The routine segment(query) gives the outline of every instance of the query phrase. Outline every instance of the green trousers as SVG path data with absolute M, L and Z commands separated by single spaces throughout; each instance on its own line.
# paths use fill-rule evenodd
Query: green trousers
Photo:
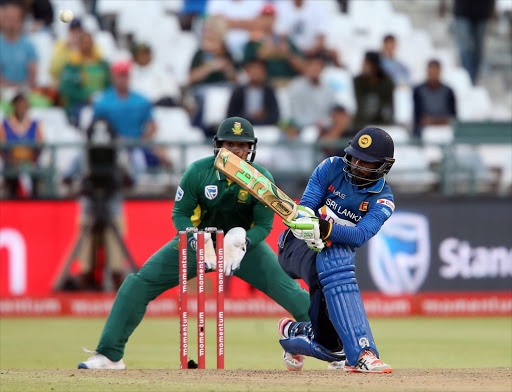
M 125 280 L 119 290 L 101 335 L 96 351 L 104 355 L 112 361 L 118 361 L 123 358 L 125 346 L 130 336 L 142 320 L 149 302 L 167 290 L 179 285 L 179 251 L 178 238 L 176 237 L 151 256 L 138 273 L 129 275 Z M 310 301 L 308 292 L 300 287 L 298 282 L 289 277 L 282 269 L 278 262 L 276 254 L 265 241 L 250 247 L 241 263 L 240 269 L 233 274 L 266 294 L 287 310 L 298 321 L 309 321 L 308 310 Z M 188 247 L 188 275 L 189 279 L 195 278 L 197 271 L 196 252 Z

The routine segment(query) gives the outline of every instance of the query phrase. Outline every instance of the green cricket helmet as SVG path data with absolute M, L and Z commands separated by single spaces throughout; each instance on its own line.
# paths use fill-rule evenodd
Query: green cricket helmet
M 250 149 L 241 149 L 241 151 L 245 151 L 250 153 L 247 159 L 249 162 L 253 162 L 256 154 L 256 150 L 257 138 L 254 137 L 254 132 L 252 124 L 246 119 L 239 117 L 231 117 L 224 120 L 219 126 L 216 134 L 213 139 L 214 153 L 216 156 L 220 149 L 220 145 L 225 141 L 244 142 L 250 143 Z

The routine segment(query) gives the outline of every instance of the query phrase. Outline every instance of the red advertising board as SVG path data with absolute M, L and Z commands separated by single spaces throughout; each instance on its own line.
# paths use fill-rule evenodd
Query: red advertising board
M 8 202 L 2 200 L 0 207 L 0 317 L 49 316 L 103 317 L 108 315 L 115 295 L 111 293 L 55 293 L 51 290 L 62 270 L 79 234 L 79 204 L 73 201 Z M 509 317 L 512 313 L 512 295 L 510 291 L 421 292 L 405 295 L 388 296 L 376 291 L 367 291 L 362 294 L 368 315 L 375 317 L 392 317 L 416 315 L 435 316 L 467 316 L 504 315 Z M 126 231 L 124 240 L 139 267 L 158 249 L 176 235 L 171 216 L 173 201 L 127 201 L 125 205 Z M 281 316 L 285 310 L 266 296 L 239 279 L 232 277 L 227 282 L 225 313 L 231 316 Z M 148 316 L 168 316 L 177 314 L 177 289 L 172 289 L 151 303 L 148 308 Z M 206 282 L 207 296 L 206 315 L 213 315 L 215 308 L 215 300 L 213 292 L 214 278 L 208 274 Z M 273 229 L 266 241 L 277 251 L 277 239 L 284 226 L 279 219 L 275 219 Z M 189 305 L 192 312 L 196 303 L 192 297 Z
M 73 201 L 17 202 L 1 201 L 0 206 L 0 297 L 18 295 L 29 296 L 42 296 L 51 294 L 53 285 L 60 274 L 79 234 L 79 204 Z M 126 201 L 125 206 L 126 231 L 124 240 L 139 267 L 157 250 L 176 235 L 176 231 L 172 223 L 171 214 L 173 205 L 173 201 Z M 273 249 L 277 251 L 277 239 L 284 226 L 279 219 L 275 219 L 273 230 L 266 240 Z

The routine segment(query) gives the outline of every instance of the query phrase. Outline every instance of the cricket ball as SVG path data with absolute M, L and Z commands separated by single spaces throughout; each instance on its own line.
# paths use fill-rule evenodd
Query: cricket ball
M 72 21 L 74 16 L 72 11 L 69 9 L 64 9 L 60 11 L 59 17 L 62 22 L 67 23 L 71 22 Z

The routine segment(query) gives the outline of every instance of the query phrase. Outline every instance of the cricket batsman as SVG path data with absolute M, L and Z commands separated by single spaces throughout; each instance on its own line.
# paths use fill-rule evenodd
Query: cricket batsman
M 282 338 L 280 342 L 285 350 L 284 361 L 289 370 L 302 370 L 305 354 L 329 362 L 328 369 L 343 369 L 349 372 L 378 373 L 392 373 L 392 368 L 380 360 L 361 297 L 355 273 L 355 249 L 360 247 L 376 234 L 395 209 L 393 195 L 384 178 L 394 163 L 394 144 L 391 137 L 381 128 L 367 127 L 358 132 L 346 148 L 344 157 L 331 157 L 323 161 L 313 172 L 299 205 L 299 218 L 284 223 L 290 227 L 280 235 L 278 259 L 282 267 L 290 277 L 303 279 L 309 285 L 311 298 L 309 310 L 310 322 L 296 322 L 289 318 L 282 318 L 277 327 Z
M 215 157 L 211 156 L 192 163 L 185 172 L 176 193 L 172 215 L 174 226 L 178 232 L 192 226 L 200 228 L 216 227 L 225 231 L 224 246 L 225 274 L 237 276 L 266 294 L 286 309 L 297 321 L 308 321 L 309 295 L 296 281 L 288 276 L 279 265 L 276 254 L 265 241 L 272 228 L 274 213 L 237 184 L 230 181 L 213 166 Z M 126 369 L 123 359 L 126 342 L 144 317 L 148 303 L 167 290 L 177 286 L 179 282 L 179 240 L 177 236 L 151 256 L 138 273 L 129 275 L 120 287 L 96 349 L 91 357 L 78 365 L 78 369 Z M 230 117 L 221 123 L 213 140 L 215 154 L 223 146 L 247 162 L 254 162 L 257 140 L 250 122 L 241 117 Z M 205 233 L 205 253 L 207 273 L 216 269 L 216 255 L 212 236 Z M 190 234 L 188 250 L 188 278 L 192 279 L 197 273 L 195 246 L 195 238 Z M 252 164 L 271 180 L 271 174 L 258 164 Z

